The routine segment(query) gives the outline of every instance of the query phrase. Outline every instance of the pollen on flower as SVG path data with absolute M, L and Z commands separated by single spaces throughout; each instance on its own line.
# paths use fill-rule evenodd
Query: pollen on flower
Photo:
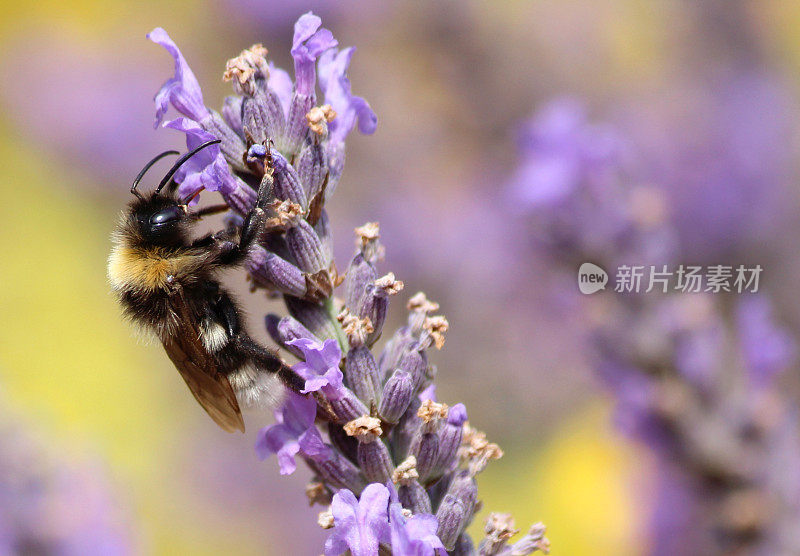
M 356 246 L 366 259 L 371 262 L 383 259 L 385 251 L 379 240 L 380 237 L 379 222 L 369 222 L 355 229 L 356 237 Z
M 446 419 L 449 411 L 448 405 L 444 403 L 438 403 L 428 399 L 423 401 L 417 412 L 417 416 L 421 418 L 426 423 Z
M 331 499 L 330 493 L 323 483 L 318 481 L 308 483 L 305 488 L 305 493 L 309 502 L 309 506 L 316 504 L 326 505 L 331 503 Z
M 342 324 L 342 328 L 347 337 L 352 347 L 363 345 L 366 341 L 368 335 L 374 332 L 374 327 L 371 321 L 368 317 L 361 318 L 355 315 L 345 308 L 337 316 L 337 320 Z
M 330 509 L 319 513 L 318 515 L 317 524 L 324 529 L 330 529 L 334 527 L 334 517 Z
M 416 458 L 413 454 L 408 456 L 400 465 L 398 465 L 392 475 L 392 479 L 395 484 L 406 485 L 419 478 L 419 475 L 416 468 L 417 462 Z
M 226 62 L 226 69 L 223 75 L 223 81 L 232 81 L 235 79 L 240 89 L 249 94 L 253 93 L 254 89 L 249 83 L 253 76 L 258 73 L 266 77 L 268 73 L 268 66 L 266 58 L 269 51 L 261 44 L 256 44 L 247 49 L 242 51 L 237 57 L 230 59 Z
M 442 349 L 446 339 L 445 334 L 449 328 L 449 323 L 445 317 L 440 315 L 440 316 L 427 317 L 424 321 L 422 326 L 425 331 L 428 338 L 424 338 L 421 340 L 430 340 L 437 349 Z
M 486 540 L 493 545 L 502 545 L 519 532 L 515 527 L 515 522 L 511 514 L 507 513 L 499 513 L 491 512 L 484 527 L 484 531 L 487 535 Z
M 424 292 L 418 292 L 407 302 L 407 309 L 410 311 L 428 313 L 436 311 L 440 308 L 438 303 L 428 300 Z
M 380 419 L 368 415 L 364 415 L 346 423 L 343 427 L 347 435 L 355 437 L 361 442 L 370 442 L 381 436 L 383 432 L 381 426 Z
M 462 462 L 467 464 L 471 474 L 474 476 L 484 470 L 489 460 L 496 460 L 501 458 L 504 454 L 502 450 L 497 444 L 489 442 L 484 433 L 472 427 L 466 422 L 463 428 L 462 442 L 458 452 L 459 457 Z
M 291 226 L 299 222 L 304 217 L 304 212 L 302 208 L 299 204 L 286 200 L 282 201 L 276 199 L 270 206 L 276 215 L 268 219 L 266 225 L 267 229 L 283 229 Z
M 306 115 L 306 119 L 310 129 L 318 135 L 323 136 L 327 135 L 328 129 L 327 123 L 331 122 L 336 118 L 337 114 L 330 104 L 326 104 L 321 106 L 312 108 Z
M 374 285 L 378 288 L 382 289 L 386 294 L 391 295 L 397 294 L 404 288 L 404 284 L 402 281 L 396 280 L 394 273 L 390 272 L 384 276 L 379 278 L 374 281 Z
M 370 241 L 376 240 L 380 238 L 379 222 L 369 222 L 357 228 L 356 227 L 355 232 L 358 237 L 358 244 L 362 246 L 367 244 Z

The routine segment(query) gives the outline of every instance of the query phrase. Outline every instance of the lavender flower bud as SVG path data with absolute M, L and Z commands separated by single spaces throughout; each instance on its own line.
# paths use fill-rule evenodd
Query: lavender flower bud
M 379 225 L 377 222 L 369 222 L 355 229 L 357 237 L 357 247 L 363 255 L 365 260 L 371 264 L 375 264 L 379 260 L 383 258 L 385 251 L 379 240 L 380 236 Z
M 398 485 L 398 496 L 403 506 L 411 510 L 416 514 L 423 513 L 431 513 L 431 501 L 425 489 L 419 484 L 418 480 L 419 476 L 416 468 L 417 460 L 412 454 L 394 470 L 392 477 L 393 482 Z
M 326 198 L 333 194 L 338 184 L 340 178 L 342 174 L 345 161 L 345 151 L 343 142 L 329 143 L 326 146 L 326 153 L 328 160 L 329 173 L 328 178 L 328 182 L 326 188 Z
M 468 473 L 464 471 L 454 476 L 436 514 L 439 522 L 438 535 L 448 550 L 452 550 L 458 537 L 471 520 L 477 501 L 477 487 L 474 481 Z
M 345 375 L 348 383 L 358 397 L 368 404 L 373 403 L 377 404 L 380 399 L 380 380 L 378 368 L 373 356 L 369 349 L 365 346 L 359 346 L 350 349 L 347 355 L 345 366 Z
M 305 458 L 310 467 L 316 471 L 325 482 L 332 486 L 339 488 L 346 488 L 355 492 L 360 492 L 366 485 L 366 481 L 358 468 L 351 462 L 335 450 L 331 450 L 331 454 L 329 458 L 316 461 L 311 458 Z
M 358 449 L 358 460 L 365 477 L 368 482 L 384 482 L 389 479 L 393 470 L 393 467 L 388 449 L 382 440 L 376 440 L 371 442 L 360 442 Z
M 410 312 L 408 322 L 410 329 L 410 333 L 414 336 L 419 336 L 423 330 L 423 325 L 429 313 L 439 310 L 439 304 L 428 300 L 426 296 L 423 292 L 418 292 L 408 301 L 407 308 Z
M 316 99 L 313 93 L 309 95 L 295 92 L 292 97 L 286 124 L 286 129 L 281 146 L 283 151 L 289 153 L 297 153 L 304 142 L 309 132 L 309 128 L 306 116 L 316 103 Z
M 363 318 L 369 318 L 372 324 L 374 329 L 367 340 L 367 345 L 373 345 L 380 337 L 383 325 L 385 321 L 388 304 L 388 297 L 402 291 L 404 285 L 402 281 L 396 280 L 393 272 L 375 280 L 371 283 L 366 285 L 364 291 L 357 304 L 357 314 Z
M 306 193 L 308 199 L 313 200 L 321 191 L 328 173 L 327 162 L 327 157 L 323 148 L 319 141 L 313 141 L 312 143 L 303 148 L 295 164 L 298 171 L 298 175 Z
M 463 404 L 457 404 L 452 407 L 449 410 L 446 422 L 442 425 L 438 433 L 439 437 L 439 451 L 437 461 L 431 472 L 431 478 L 435 479 L 455 469 L 458 463 L 458 452 L 463 436 L 463 426 L 467 418 L 466 409 Z
M 344 283 L 345 289 L 345 307 L 349 309 L 352 313 L 357 313 L 360 301 L 365 292 L 368 285 L 373 283 L 377 278 L 377 273 L 374 266 L 370 263 L 366 261 L 362 253 L 357 253 L 352 260 L 347 270 Z
M 414 396 L 416 389 L 413 378 L 408 372 L 397 369 L 385 384 L 378 411 L 383 420 L 393 424 L 398 422 L 408 407 Z
M 284 300 L 291 315 L 301 323 L 317 337 L 321 339 L 334 339 L 339 336 L 324 307 L 316 303 L 312 303 L 292 296 L 285 296 Z
M 418 481 L 414 480 L 406 484 L 398 486 L 398 493 L 399 499 L 403 507 L 410 509 L 415 514 L 428 514 L 432 513 L 431 501 L 424 487 Z
M 283 155 L 275 149 L 271 149 L 271 154 L 273 162 L 273 166 L 275 183 L 275 195 L 280 200 L 288 200 L 301 206 L 304 211 L 308 210 L 308 200 L 296 171 Z
M 386 483 L 391 477 L 394 469 L 388 449 L 380 437 L 383 432 L 381 428 L 379 419 L 365 415 L 347 423 L 344 427 L 346 433 L 357 438 L 359 442 L 357 455 L 359 464 L 368 482 Z
M 471 515 L 467 505 L 452 494 L 446 494 L 437 511 L 436 515 L 438 523 L 437 535 L 445 546 L 448 551 L 454 549 L 456 541 L 466 525 Z
M 342 329 L 346 336 L 351 347 L 363 346 L 371 333 L 374 331 L 372 324 L 368 318 L 360 318 L 356 315 L 352 314 L 346 307 L 336 318 L 342 325 Z
M 413 439 L 421 425 L 421 420 L 417 415 L 417 411 L 420 405 L 420 401 L 413 397 L 408 408 L 392 431 L 392 436 L 391 440 L 392 444 L 393 452 L 397 454 L 408 454 Z
M 386 344 L 378 360 L 380 371 L 384 376 L 388 373 L 396 368 L 403 353 L 413 345 L 416 341 L 411 334 L 409 327 L 402 327 L 394 332 L 392 337 Z
M 257 87 L 252 97 L 245 99 L 243 105 L 243 124 L 245 134 L 249 134 L 255 143 L 264 143 L 267 139 L 276 137 L 282 130 L 284 126 L 283 110 L 277 97 L 273 92 Z
M 286 231 L 286 241 L 289 251 L 297 262 L 300 269 L 307 273 L 313 274 L 328 267 L 327 262 L 324 256 L 321 241 L 309 223 L 301 218 L 295 221 L 293 226 Z
M 326 211 L 322 209 L 318 220 L 314 225 L 314 230 L 319 238 L 322 245 L 322 251 L 324 260 L 328 263 L 333 264 L 333 236 L 329 218 Z
M 256 244 L 252 249 L 246 263 L 246 267 L 251 276 L 260 284 L 276 289 L 282 293 L 298 297 L 303 297 L 307 291 L 305 274 L 299 268 L 284 259 Z
M 331 405 L 335 412 L 340 422 L 348 421 L 352 421 L 369 412 L 367 408 L 355 395 L 350 389 L 344 388 L 342 396 L 335 400 L 330 400 Z
M 437 461 L 439 452 L 438 437 L 435 433 L 424 433 L 416 441 L 412 443 L 411 452 L 417 459 L 417 467 L 421 482 L 426 483 Z
M 425 376 L 427 368 L 427 357 L 424 351 L 420 351 L 412 348 L 406 351 L 401 357 L 397 367 L 398 369 L 403 370 L 409 373 L 414 381 L 415 387 L 419 387 Z

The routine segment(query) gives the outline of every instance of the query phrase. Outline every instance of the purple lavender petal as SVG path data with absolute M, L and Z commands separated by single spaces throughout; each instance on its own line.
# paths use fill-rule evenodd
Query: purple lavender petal
M 392 553 L 397 555 L 432 556 L 437 552 L 441 555 L 446 552 L 443 543 L 436 534 L 438 522 L 435 516 L 428 514 L 417 514 L 406 520 L 402 513 L 403 508 L 399 502 L 397 493 L 392 484 L 388 482 L 392 501 L 389 506 L 389 511 Z
M 165 82 L 155 97 L 156 115 L 154 127 L 158 127 L 170 103 L 183 115 L 196 121 L 202 121 L 209 113 L 204 104 L 201 90 L 198 81 L 189 67 L 180 51 L 163 28 L 158 27 L 148 34 L 147 38 L 165 48 L 173 58 L 175 63 L 174 76 Z
M 273 63 L 269 61 L 269 77 L 267 83 L 269 88 L 277 97 L 283 112 L 284 118 L 288 115 L 289 106 L 292 92 L 294 86 L 291 78 L 285 70 L 275 67 Z
M 451 407 L 448 412 L 447 423 L 457 427 L 461 427 L 468 419 L 466 407 L 463 403 L 458 403 Z M 423 395 L 419 395 L 421 400 L 426 399 L 421 397 Z
M 339 399 L 343 394 L 342 381 L 344 376 L 338 366 L 341 359 L 341 352 L 337 342 L 330 339 L 321 344 L 308 338 L 300 338 L 287 342 L 287 345 L 299 348 L 305 357 L 305 362 L 296 363 L 292 369 L 306 381 L 303 393 L 307 393 L 321 390 L 329 399 Z
M 365 99 L 352 94 L 350 82 L 346 74 L 352 55 L 355 50 L 354 46 L 337 52 L 329 50 L 320 57 L 319 66 L 320 83 L 325 96 L 325 102 L 331 105 L 338 115 L 329 125 L 329 138 L 331 144 L 343 143 L 346 137 L 358 122 L 359 131 L 364 134 L 373 134 L 377 126 L 377 117 Z
M 354 556 L 375 556 L 378 552 L 379 543 L 391 541 L 388 518 L 389 491 L 384 485 L 377 483 L 367 485 L 358 501 L 350 490 L 342 490 L 334 495 L 331 505 L 335 525 L 333 533 L 325 544 L 325 556 L 337 556 L 349 548 Z
M 299 447 L 303 454 L 316 461 L 327 461 L 332 455 L 333 449 L 325 443 L 316 427 L 309 427 L 299 438 Z
M 326 50 L 335 47 L 338 43 L 329 30 L 324 28 L 320 29 L 322 19 L 309 12 L 299 18 L 295 25 L 293 44 L 291 51 L 295 67 L 295 92 L 302 95 L 313 95 L 316 82 L 315 65 L 317 58 Z
M 180 198 L 189 198 L 202 189 L 228 194 L 234 191 L 238 186 L 237 182 L 232 175 L 228 165 L 221 153 L 218 145 L 213 145 L 201 151 L 184 163 L 175 175 L 175 181 L 179 183 L 178 193 Z M 165 123 L 164 127 L 178 130 L 186 134 L 187 150 L 193 149 L 205 142 L 217 138 L 201 128 L 199 124 L 187 118 L 178 118 Z
M 300 451 L 299 437 L 312 428 L 316 414 L 316 404 L 315 400 L 289 392 L 283 406 L 275 414 L 277 423 L 263 428 L 259 432 L 255 447 L 259 459 L 264 459 L 271 454 L 277 454 L 281 474 L 292 474 L 296 468 L 295 455 Z

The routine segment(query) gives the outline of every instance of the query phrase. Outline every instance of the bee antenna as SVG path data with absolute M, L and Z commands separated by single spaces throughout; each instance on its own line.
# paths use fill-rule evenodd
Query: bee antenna
M 215 139 L 203 143 L 191 151 L 185 154 L 178 159 L 156 188 L 156 193 L 159 193 L 170 180 L 180 167 L 188 160 L 200 151 L 212 145 L 221 143 L 221 139 Z
M 161 153 L 148 162 L 144 167 L 139 173 L 134 180 L 131 187 L 131 193 L 138 197 L 142 197 L 141 196 L 136 189 L 139 184 L 143 178 L 145 174 L 154 164 L 165 156 L 179 154 L 179 151 L 170 150 Z

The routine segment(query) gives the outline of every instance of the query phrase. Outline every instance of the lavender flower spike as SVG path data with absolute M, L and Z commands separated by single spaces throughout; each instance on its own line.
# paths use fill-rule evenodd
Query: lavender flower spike
M 160 123 L 170 104 L 181 114 L 165 126 L 184 132 L 189 149 L 213 137 L 222 142 L 197 154 L 175 175 L 182 197 L 189 198 L 203 190 L 218 191 L 234 213 L 227 218 L 231 228 L 240 227 L 254 205 L 258 183 L 270 186 L 267 222 L 246 263 L 252 282 L 283 302 L 289 316 L 268 315 L 265 322 L 268 333 L 288 355 L 299 359 L 292 370 L 305 381 L 301 393 L 289 393 L 276 415 L 277 422 L 261 430 L 255 448 L 260 458 L 276 453 L 281 474 L 294 473 L 298 455 L 314 475 L 311 502 L 332 503 L 317 523 L 333 532 L 325 545 L 325 554 L 424 556 L 442 555 L 447 547 L 459 554 L 474 554 L 473 544 L 463 529 L 474 518 L 478 494 L 474 476 L 503 452 L 466 423 L 466 410 L 460 403 L 449 409 L 430 400 L 435 372 L 428 351 L 443 348 L 448 321 L 435 313 L 439 307 L 420 293 L 409 299 L 407 324 L 393 333 L 382 353 L 374 349 L 386 323 L 390 299 L 403 291 L 403 283 L 376 268 L 384 253 L 377 221 L 357 228 L 356 253 L 343 278 L 333 258 L 332 227 L 326 205 L 342 176 L 347 136 L 356 125 L 363 134 L 375 132 L 377 119 L 366 100 L 353 94 L 347 72 L 355 48 L 337 49 L 338 42 L 318 17 L 309 12 L 297 20 L 291 50 L 296 79 L 267 59 L 267 49 L 258 43 L 228 61 L 223 79 L 232 82 L 234 96 L 226 98 L 221 114 L 205 107 L 199 84 L 178 49 L 161 28 L 148 36 L 167 49 L 175 61 L 175 72 L 156 96 L 156 119 Z M 317 102 L 317 76 L 325 101 Z

